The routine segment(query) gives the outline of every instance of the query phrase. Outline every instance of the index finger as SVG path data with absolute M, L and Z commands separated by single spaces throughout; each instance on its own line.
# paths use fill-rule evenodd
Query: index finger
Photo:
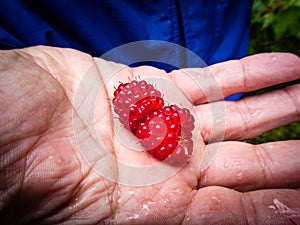
M 246 57 L 240 60 L 233 60 L 213 65 L 206 68 L 189 68 L 173 71 L 169 75 L 173 81 L 177 84 L 194 104 L 199 104 L 211 101 L 216 101 L 229 96 L 235 93 L 244 92 L 248 92 L 281 83 L 292 81 L 300 78 L 300 58 L 296 55 L 289 53 L 264 53 Z M 221 94 L 215 94 L 219 92 Z

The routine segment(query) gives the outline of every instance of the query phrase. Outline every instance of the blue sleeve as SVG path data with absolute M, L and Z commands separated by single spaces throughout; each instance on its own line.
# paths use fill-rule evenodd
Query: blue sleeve
M 156 2 L 147 0 L 135 1 L 115 1 L 105 0 L 101 1 L 95 0 L 88 1 L 80 0 L 61 0 L 57 1 L 43 0 L 22 1 L 18 0 L 0 0 L 0 47 L 5 48 L 17 48 L 38 45 L 44 45 L 74 48 L 88 53 L 94 56 L 98 56 L 115 47 L 129 42 L 141 40 L 160 40 L 172 42 L 186 47 L 201 57 L 207 64 L 211 64 L 231 59 L 241 58 L 246 55 L 248 47 L 248 34 L 252 1 L 218 0 L 211 1 L 199 0 L 186 1 L 182 0 L 165 0 Z
M 32 0 L 28 1 L 16 0 L 0 0 L 0 49 L 7 49 L 20 48 L 38 45 L 43 45 L 73 48 L 90 54 L 97 57 L 118 46 L 128 43 L 141 40 L 159 40 L 174 43 L 187 48 L 201 58 L 208 65 L 232 59 L 239 59 L 247 54 L 252 0 L 237 1 L 233 0 L 216 0 L 212 1 L 200 0 L 170 0 L 154 1 L 142 0 L 138 1 L 120 0 L 113 1 L 107 0 L 71 0 L 61 0 L 57 1 L 45 0 Z M 145 46 L 145 51 L 164 52 L 164 46 Z M 198 67 L 189 61 L 183 62 L 180 56 L 171 56 L 184 63 L 181 67 Z M 168 71 L 174 69 L 173 65 L 152 64 Z M 231 97 L 231 101 L 241 97 L 240 95 Z M 123 58 L 130 58 L 130 52 L 123 56 Z M 111 60 L 119 62 L 118 57 Z

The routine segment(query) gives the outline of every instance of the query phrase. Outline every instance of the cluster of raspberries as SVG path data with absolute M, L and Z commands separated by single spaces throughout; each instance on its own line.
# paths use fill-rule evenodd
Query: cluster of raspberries
M 114 92 L 114 97 L 112 101 L 115 113 L 119 114 L 119 121 L 138 138 L 139 138 L 142 146 L 155 158 L 162 161 L 171 156 L 171 154 L 178 159 L 191 156 L 193 149 L 192 132 L 194 128 L 194 118 L 191 114 L 188 109 L 179 107 L 175 105 L 163 105 L 165 104 L 160 91 L 156 90 L 152 84 L 150 84 L 143 80 L 139 81 L 134 80 L 128 83 L 121 83 Z

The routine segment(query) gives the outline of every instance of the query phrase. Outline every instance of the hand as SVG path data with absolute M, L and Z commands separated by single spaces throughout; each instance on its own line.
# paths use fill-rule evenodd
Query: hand
M 169 74 L 151 67 L 130 68 L 96 59 L 74 50 L 43 47 L 36 47 L 19 50 L 0 52 L 0 116 L 0 188 L 0 221 L 5 224 L 97 224 L 101 223 L 138 224 L 266 224 L 297 224 L 300 220 L 300 197 L 299 193 L 300 171 L 298 141 L 291 141 L 264 144 L 256 146 L 232 140 L 241 140 L 253 137 L 275 127 L 299 120 L 300 100 L 299 85 L 295 85 L 280 91 L 276 91 L 260 96 L 248 97 L 237 102 L 221 102 L 224 107 L 226 129 L 213 129 L 212 119 L 214 115 L 211 110 L 214 104 L 220 104 L 217 98 L 208 104 L 205 95 L 210 90 L 200 89 L 192 82 L 180 82 L 189 73 L 196 77 L 201 73 L 201 69 L 183 69 Z M 108 99 L 118 81 L 126 81 L 127 77 L 145 76 L 153 74 L 158 74 L 173 81 L 183 90 L 193 103 L 199 122 L 198 128 L 203 139 L 199 139 L 196 151 L 190 162 L 176 174 L 160 183 L 148 186 L 137 187 L 122 185 L 100 176 L 87 160 L 80 147 L 91 137 L 80 108 L 93 92 L 88 89 L 78 91 L 84 76 L 89 73 L 98 75 L 98 81 L 105 84 L 104 75 L 117 69 L 121 70 L 107 84 L 107 88 L 97 99 L 95 114 L 95 125 L 98 137 L 105 142 L 106 149 L 119 160 L 138 164 L 151 163 L 151 158 L 147 154 L 131 155 L 118 141 L 112 129 L 113 120 Z M 216 79 L 224 96 L 237 92 L 246 92 L 282 82 L 300 78 L 299 57 L 289 54 L 272 53 L 253 56 L 237 61 L 226 62 L 209 67 Z M 219 147 L 216 157 L 203 172 L 199 166 L 204 150 L 214 145 Z M 114 165 L 107 171 L 118 180 L 119 169 Z M 74 131 L 73 117 L 82 121 L 82 127 Z M 82 134 L 83 139 L 78 139 L 74 132 Z M 92 163 L 102 162 L 100 158 L 96 158 Z M 218 142 L 223 135 L 225 142 Z

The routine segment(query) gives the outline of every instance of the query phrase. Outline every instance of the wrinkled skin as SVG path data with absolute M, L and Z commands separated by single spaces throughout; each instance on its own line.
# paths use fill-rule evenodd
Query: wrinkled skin
M 300 224 L 300 140 L 264 144 L 255 146 L 238 141 L 251 138 L 276 127 L 300 120 L 300 86 L 296 85 L 280 90 L 258 96 L 247 97 L 240 101 L 223 103 L 225 107 L 225 129 L 212 132 L 210 105 L 204 95 L 191 80 L 184 78 L 187 72 L 196 77 L 200 69 L 185 69 L 168 73 L 151 67 L 123 68 L 119 75 L 111 79 L 99 103 L 95 114 L 98 136 L 104 140 L 108 151 L 118 159 L 143 163 L 151 163 L 151 158 L 145 152 L 138 161 L 125 154 L 126 150 L 116 139 L 112 127 L 113 118 L 109 100 L 112 94 L 113 86 L 117 86 L 119 81 L 127 82 L 128 78 L 142 77 L 153 74 L 159 74 L 177 84 L 192 102 L 199 121 L 196 128 L 201 135 L 195 153 L 190 162 L 172 177 L 156 184 L 137 187 L 110 181 L 99 175 L 85 159 L 81 153 L 74 135 L 72 116 L 75 110 L 74 100 L 80 80 L 90 68 L 96 67 L 100 78 L 103 71 L 120 65 L 109 63 L 74 50 L 45 47 L 34 47 L 25 49 L 0 52 L 0 189 L 0 224 Z M 247 57 L 239 61 L 230 61 L 208 67 L 220 86 L 224 97 L 236 92 L 246 92 L 300 78 L 300 59 L 296 55 L 280 53 L 271 53 Z M 219 145 L 220 149 L 214 161 L 206 170 L 201 171 L 199 165 L 209 138 L 221 137 L 224 133 L 224 143 L 212 143 L 208 145 Z M 111 168 L 112 176 L 118 177 L 118 168 Z M 87 90 L 81 95 L 89 95 Z M 100 62 L 95 67 L 95 60 Z

